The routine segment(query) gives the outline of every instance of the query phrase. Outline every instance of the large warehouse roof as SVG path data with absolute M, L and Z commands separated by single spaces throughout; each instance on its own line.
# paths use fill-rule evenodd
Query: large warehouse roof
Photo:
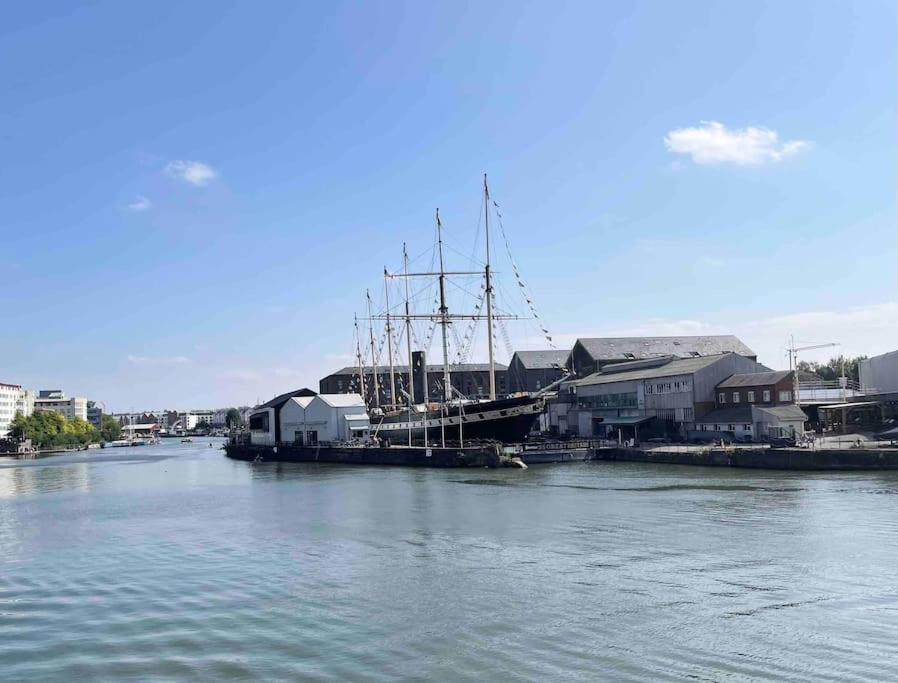
M 581 338 L 576 341 L 593 359 L 600 360 L 637 359 L 668 355 L 673 355 L 682 358 L 694 356 L 709 356 L 732 352 L 745 356 L 755 358 L 756 354 L 734 335 L 699 335 L 693 336 Z

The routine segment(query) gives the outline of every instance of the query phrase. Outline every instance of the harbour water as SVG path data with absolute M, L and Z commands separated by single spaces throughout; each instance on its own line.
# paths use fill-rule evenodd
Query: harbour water
M 430 470 L 234 462 L 206 441 L 74 454 L 29 461 L 0 460 L 0 676 L 4 681 L 497 680 L 895 680 L 898 675 L 898 473 L 788 473 L 620 463 L 575 463 L 518 470 Z

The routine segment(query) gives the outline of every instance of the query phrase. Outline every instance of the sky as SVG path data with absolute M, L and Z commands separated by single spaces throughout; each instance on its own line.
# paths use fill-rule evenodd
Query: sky
M 897 16 L 894 2 L 454 2 L 157 2 L 7 3 L 0 12 L 0 236 L 5 332 L 0 338 L 0 380 L 92 398 L 115 411 L 245 405 L 305 385 L 353 361 L 353 313 L 364 314 L 366 288 L 381 291 L 383 268 L 400 269 L 402 242 L 416 258 L 432 246 L 435 207 L 440 209 L 450 255 L 470 253 L 478 222 L 483 172 L 487 173 L 517 265 L 554 343 L 563 348 L 581 336 L 735 333 L 770 367 L 785 368 L 789 334 L 802 344 L 838 342 L 840 347 L 802 353 L 810 361 L 837 353 L 873 355 L 898 348 L 898 233 L 896 229 Z M 545 348 L 538 324 L 508 322 L 511 348 Z M 507 292 L 517 290 L 511 267 L 496 265 Z

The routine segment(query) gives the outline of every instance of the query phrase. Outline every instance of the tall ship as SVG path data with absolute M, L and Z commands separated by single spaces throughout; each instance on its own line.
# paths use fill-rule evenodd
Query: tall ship
M 482 223 L 485 241 L 483 268 L 475 270 L 447 270 L 445 265 L 443 227 L 438 208 L 435 217 L 435 243 L 431 263 L 435 268 L 414 272 L 410 270 L 407 250 L 403 244 L 403 267 L 401 272 L 384 271 L 383 309 L 375 314 L 370 291 L 366 293 L 368 330 L 366 336 L 355 319 L 355 355 L 358 373 L 351 389 L 365 397 L 370 421 L 370 433 L 382 442 L 398 445 L 446 445 L 482 441 L 521 443 L 527 439 L 545 406 L 544 395 L 560 382 L 535 393 L 500 394 L 496 373 L 496 324 L 523 318 L 496 310 L 491 245 L 491 214 L 494 209 L 501 223 L 498 204 L 491 200 L 487 178 L 484 174 Z M 478 396 L 465 395 L 453 381 L 452 374 L 474 344 L 476 328 L 480 321 L 485 322 L 487 356 L 486 387 L 477 389 Z M 472 310 L 450 311 L 447 290 L 456 278 L 480 280 L 479 294 Z M 412 285 L 422 282 L 436 284 L 436 296 L 430 300 L 431 311 L 414 310 Z M 437 373 L 428 372 L 425 349 L 419 347 L 428 346 L 439 329 L 442 362 Z M 402 292 L 401 301 L 391 307 L 390 298 L 391 285 Z M 430 326 L 423 342 L 414 332 L 415 324 Z M 470 325 L 463 338 L 452 325 L 461 323 Z M 450 336 L 453 340 L 457 356 L 455 366 L 450 361 Z M 397 367 L 396 358 L 405 355 L 405 368 Z M 502 226 L 502 235 L 511 259 L 507 237 Z M 375 334 L 375 327 L 382 323 L 382 334 Z M 524 295 L 535 317 L 532 300 Z

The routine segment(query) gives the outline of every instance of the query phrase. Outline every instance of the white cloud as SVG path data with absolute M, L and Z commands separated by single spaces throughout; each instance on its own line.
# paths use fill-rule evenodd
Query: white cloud
M 132 354 L 127 356 L 127 362 L 137 365 L 181 365 L 191 363 L 191 359 L 184 356 L 141 356 Z
M 128 210 L 134 212 L 142 212 L 151 208 L 152 204 L 150 200 L 142 195 L 137 195 L 127 206 Z
M 702 121 L 699 126 L 671 130 L 664 139 L 666 147 L 671 153 L 689 155 L 695 164 L 719 164 L 754 165 L 781 161 L 810 146 L 810 142 L 802 140 L 794 140 L 780 143 L 777 132 L 767 128 L 750 126 L 739 129 L 729 129 L 724 124 L 713 121 Z
M 218 172 L 208 164 L 199 161 L 181 160 L 176 160 L 167 164 L 164 170 L 165 174 L 171 177 L 193 185 L 199 187 L 204 186 L 213 180 L 218 177 Z
M 800 312 L 752 320 L 744 320 L 737 318 L 708 321 L 692 319 L 652 319 L 644 321 L 626 321 L 576 333 L 563 332 L 552 336 L 558 348 L 570 348 L 578 337 L 629 336 L 659 336 L 721 334 L 734 334 L 757 353 L 759 361 L 776 369 L 782 369 L 789 365 L 785 351 L 790 335 L 794 334 L 797 344 L 839 343 L 839 346 L 805 352 L 801 354 L 801 359 L 823 361 L 835 355 L 876 355 L 898 348 L 895 332 L 898 327 L 898 302 L 886 302 L 840 310 Z M 533 338 L 531 348 L 543 348 L 542 340 Z

